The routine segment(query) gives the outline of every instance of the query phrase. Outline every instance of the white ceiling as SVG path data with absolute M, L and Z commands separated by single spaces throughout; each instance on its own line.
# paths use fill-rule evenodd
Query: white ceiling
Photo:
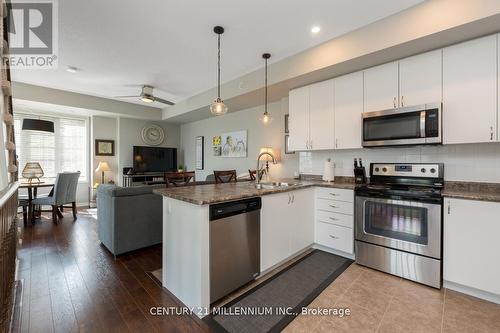
M 263 66 L 262 52 L 272 53 L 271 62 L 279 60 L 422 2 L 423 0 L 301 0 L 184 0 L 180 1 L 163 0 L 65 0 L 59 2 L 59 70 L 13 70 L 12 77 L 16 81 L 110 98 L 121 95 L 137 95 L 142 84 L 154 85 L 156 95 L 177 102 L 216 86 L 216 35 L 212 32 L 213 25 L 221 25 L 227 30 L 222 37 L 222 71 L 223 81 L 229 81 Z M 73 74 L 65 70 L 68 65 L 80 68 L 80 72 Z M 314 36 L 310 30 L 315 24 L 321 27 L 321 32 Z M 137 98 L 121 100 L 140 103 Z M 163 103 L 152 103 L 157 107 L 164 107 Z

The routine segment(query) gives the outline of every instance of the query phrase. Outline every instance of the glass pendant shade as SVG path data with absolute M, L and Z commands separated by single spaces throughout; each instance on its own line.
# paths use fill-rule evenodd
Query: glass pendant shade
M 27 179 L 30 184 L 34 179 L 37 179 L 39 183 L 40 181 L 39 177 L 43 177 L 44 173 L 42 168 L 40 164 L 37 162 L 27 162 L 22 172 L 22 176 Z
M 210 109 L 211 113 L 217 116 L 223 115 L 227 113 L 228 109 L 226 105 L 224 103 L 222 99 L 218 98 L 211 104 Z
M 271 123 L 273 119 L 270 113 L 266 111 L 267 112 L 264 112 L 260 118 L 260 121 L 265 125 L 267 125 Z

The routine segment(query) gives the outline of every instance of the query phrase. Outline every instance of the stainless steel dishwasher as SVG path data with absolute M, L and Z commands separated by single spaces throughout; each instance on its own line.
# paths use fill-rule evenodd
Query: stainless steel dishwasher
M 261 197 L 210 205 L 210 212 L 209 236 L 210 240 L 210 302 L 212 303 L 216 301 L 249 282 L 259 275 L 260 271 L 260 219 Z

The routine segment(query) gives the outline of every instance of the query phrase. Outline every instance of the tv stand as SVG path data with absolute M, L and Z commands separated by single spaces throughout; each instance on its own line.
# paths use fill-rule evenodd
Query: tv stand
M 164 183 L 164 172 L 147 172 L 143 173 L 129 175 L 127 174 L 123 175 L 123 187 L 129 187 L 143 185 L 151 185 L 160 183 Z

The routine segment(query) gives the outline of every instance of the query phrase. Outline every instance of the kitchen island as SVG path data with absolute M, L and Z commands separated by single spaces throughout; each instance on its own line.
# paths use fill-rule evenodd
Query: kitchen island
M 314 187 L 332 188 L 352 192 L 354 185 L 350 179 L 343 179 L 337 182 L 301 181 L 292 186 L 279 186 L 257 189 L 254 182 L 245 182 L 188 186 L 184 187 L 155 189 L 154 192 L 163 196 L 163 249 L 162 280 L 163 286 L 171 292 L 200 317 L 206 316 L 210 310 L 210 233 L 209 229 L 210 205 L 255 197 L 262 197 L 262 220 L 280 220 L 285 223 L 289 223 L 285 230 L 278 230 L 274 227 L 270 228 L 262 227 L 260 232 L 261 242 L 261 273 L 265 273 L 274 267 L 272 265 L 285 259 L 283 253 L 293 255 L 310 247 L 314 242 Z M 282 249 L 268 249 L 276 245 L 283 244 Z M 293 239 L 274 239 L 286 237 L 294 237 Z M 263 253 L 271 254 L 263 259 Z M 292 234 L 290 230 L 299 230 Z

